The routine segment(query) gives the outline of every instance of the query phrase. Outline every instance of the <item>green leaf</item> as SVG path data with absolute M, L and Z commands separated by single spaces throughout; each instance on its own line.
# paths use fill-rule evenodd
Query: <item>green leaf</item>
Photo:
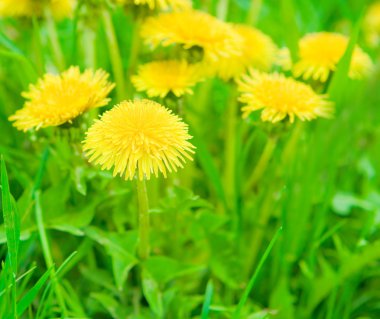
M 91 297 L 99 302 L 108 312 L 112 317 L 113 318 L 117 319 L 121 318 L 118 313 L 119 309 L 119 305 L 117 301 L 112 297 L 108 294 L 102 293 L 91 293 Z
M 163 297 L 162 293 L 159 288 L 159 286 L 157 282 L 151 275 L 148 271 L 144 270 L 143 269 L 142 276 L 142 286 L 144 295 L 148 302 L 152 311 L 154 312 L 157 317 L 157 319 L 162 318 L 163 318 L 164 314 L 163 301 Z
M 1 175 L 2 197 L 2 205 L 5 228 L 8 250 L 8 254 L 10 258 L 10 263 L 12 270 L 14 278 L 17 272 L 18 256 L 18 251 L 20 236 L 20 226 L 19 215 L 15 204 L 10 191 L 7 172 L 5 163 L 3 157 L 1 159 Z
M 370 202 L 361 199 L 350 193 L 338 192 L 334 197 L 332 203 L 332 207 L 335 212 L 336 213 L 341 216 L 346 216 L 350 214 L 351 210 L 355 207 L 360 208 L 367 211 L 372 209 L 372 206 Z
M 162 256 L 154 256 L 149 258 L 144 262 L 143 266 L 147 270 L 154 280 L 160 284 L 164 284 L 175 278 L 196 272 L 201 270 L 205 267 L 201 266 L 187 265 L 179 262 L 176 260 L 168 257 Z
M 107 252 L 112 257 L 112 267 L 115 281 L 118 289 L 122 290 L 130 270 L 138 261 L 134 254 L 137 246 L 137 233 L 134 231 L 123 233 L 108 233 L 92 226 L 85 229 L 86 235 L 97 242 L 101 245 L 104 246 Z

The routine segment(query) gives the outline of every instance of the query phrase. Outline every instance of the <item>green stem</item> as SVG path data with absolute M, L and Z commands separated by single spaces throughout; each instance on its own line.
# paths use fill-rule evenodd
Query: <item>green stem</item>
M 57 298 L 58 303 L 62 311 L 63 318 L 67 318 L 67 311 L 60 285 L 57 281 L 55 269 L 53 260 L 44 224 L 43 215 L 41 206 L 40 201 L 40 191 L 36 190 L 34 194 L 35 200 L 35 214 L 37 226 L 38 231 L 42 248 L 42 250 L 46 265 L 48 269 L 52 269 L 50 275 L 51 280 L 54 291 Z
M 96 57 L 95 42 L 96 34 L 94 30 L 90 27 L 86 27 L 86 28 L 83 33 L 84 52 L 85 58 L 85 62 L 84 60 L 86 67 L 87 67 L 95 69 L 96 67 Z
M 149 233 L 150 229 L 149 214 L 149 209 L 147 191 L 145 179 L 141 180 L 138 179 L 137 182 L 138 208 L 138 251 L 139 257 L 143 260 L 148 259 L 150 250 L 149 243 Z
M 283 165 L 282 163 L 281 167 L 286 167 L 286 165 L 290 162 L 293 157 L 292 156 L 294 155 L 297 144 L 303 130 L 303 122 L 299 121 L 296 125 L 291 134 L 291 136 L 285 146 L 283 152 L 282 159 Z
M 258 182 L 264 173 L 268 165 L 269 161 L 271 158 L 276 146 L 277 139 L 272 137 L 268 137 L 268 139 L 260 158 L 255 168 L 253 173 L 250 178 L 246 183 L 245 192 L 247 192 L 252 189 L 256 187 Z
M 236 91 L 233 87 L 227 108 L 226 115 L 226 130 L 225 151 L 224 155 L 225 161 L 225 186 L 227 198 L 230 208 L 230 209 L 235 210 L 236 206 L 236 137 L 237 129 L 236 131 L 237 119 L 237 106 Z
M 109 11 L 105 9 L 102 13 L 103 24 L 104 24 L 110 57 L 113 72 L 116 84 L 116 91 L 118 100 L 121 101 L 126 97 L 125 83 L 123 71 L 123 66 L 119 48 L 113 24 L 111 15 Z
M 227 19 L 229 3 L 229 0 L 220 0 L 218 5 L 217 8 L 217 18 L 221 20 L 226 21 Z
M 44 12 L 45 18 L 46 20 L 47 30 L 51 46 L 55 60 L 56 66 L 58 67 L 59 71 L 63 71 L 65 68 L 65 61 L 61 46 L 59 40 L 54 19 L 51 11 L 49 7 L 45 5 Z
M 262 0 L 251 0 L 251 3 L 250 8 L 247 15 L 246 22 L 247 24 L 251 26 L 256 25 L 258 19 L 262 4 Z

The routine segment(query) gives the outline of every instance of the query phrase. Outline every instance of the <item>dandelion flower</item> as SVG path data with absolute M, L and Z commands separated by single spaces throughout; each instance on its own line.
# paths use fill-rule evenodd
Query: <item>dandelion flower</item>
M 375 47 L 379 45 L 380 43 L 380 1 L 373 3 L 369 8 L 364 18 L 363 25 L 364 32 L 367 42 L 370 46 Z
M 31 17 L 36 15 L 39 16 L 43 15 L 44 7 L 45 5 L 50 9 L 52 13 L 55 18 L 59 19 L 70 16 L 72 13 L 76 3 L 76 0 L 49 0 L 45 1 L 29 0 L 0 0 L 0 16 L 5 16 L 20 17 L 22 16 Z
M 242 108 L 244 119 L 252 112 L 258 110 L 262 110 L 261 117 L 262 121 L 268 121 L 275 123 L 280 121 L 289 116 L 289 120 L 292 124 L 296 116 L 302 120 L 311 120 L 319 117 L 323 117 L 327 118 L 331 116 L 333 111 L 332 104 L 326 100 L 326 96 L 316 94 L 310 86 L 278 73 L 263 73 L 251 69 L 248 75 L 243 75 L 238 84 L 238 89 L 241 94 L 238 100 L 247 105 Z
M 170 91 L 177 97 L 187 94 L 193 94 L 191 87 L 201 80 L 199 65 L 189 64 L 184 60 L 180 61 L 174 60 L 169 60 L 165 61 L 155 61 L 139 66 L 138 74 L 132 77 L 131 80 L 138 91 L 146 91 L 149 97 L 165 97 Z
M 277 48 L 271 38 L 259 30 L 245 25 L 233 25 L 234 30 L 241 36 L 242 40 L 239 50 L 242 54 L 239 56 L 232 56 L 228 58 L 222 58 L 211 66 L 211 67 L 215 68 L 216 73 L 224 80 L 228 80 L 239 76 L 246 71 L 249 66 L 263 71 L 268 71 L 274 63 L 276 55 Z
M 43 127 L 53 126 L 57 126 L 67 122 L 71 122 L 75 118 L 90 109 L 100 107 L 106 105 L 110 99 L 106 97 L 115 85 L 107 82 L 108 74 L 102 70 L 98 70 L 94 73 L 91 69 L 81 73 L 78 67 L 71 67 L 60 75 L 47 74 L 34 85 L 30 85 L 28 92 L 21 93 L 27 100 L 22 108 L 9 118 L 17 129 L 25 131 L 34 128 L 38 130 Z
M 335 71 L 337 65 L 346 50 L 349 40 L 346 36 L 337 33 L 322 32 L 305 35 L 300 41 L 299 46 L 299 61 L 293 66 L 293 72 L 296 77 L 301 77 L 306 80 L 311 78 L 322 82 L 326 82 L 331 72 Z M 373 66 L 370 58 L 360 47 L 356 46 L 353 53 L 350 66 L 349 76 L 354 79 L 359 79 L 368 74 Z
M 188 140 L 192 138 L 188 133 L 188 126 L 169 110 L 158 103 L 148 100 L 123 101 L 107 112 L 89 128 L 86 134 L 84 149 L 89 160 L 95 164 L 100 164 L 102 169 L 113 169 L 113 175 L 124 176 L 126 180 L 132 180 L 137 173 L 139 180 L 150 179 L 151 174 L 157 176 L 160 171 L 166 178 L 168 172 L 177 171 L 177 167 L 183 167 L 186 158 L 191 160 L 190 154 L 194 153 L 194 147 Z
M 189 0 L 117 0 L 117 2 L 121 5 L 133 4 L 136 5 L 145 5 L 149 7 L 149 9 L 154 10 L 154 9 L 165 10 L 171 9 L 176 10 L 186 10 L 191 8 L 191 1 Z
M 239 49 L 242 39 L 234 30 L 231 26 L 206 13 L 192 10 L 177 12 L 163 13 L 155 17 L 148 18 L 142 26 L 141 30 L 141 34 L 147 44 L 156 47 L 160 45 L 167 46 L 174 44 L 181 44 L 186 50 L 197 46 L 204 50 L 204 58 L 208 61 L 216 61 L 223 57 L 227 57 L 236 55 L 240 55 Z

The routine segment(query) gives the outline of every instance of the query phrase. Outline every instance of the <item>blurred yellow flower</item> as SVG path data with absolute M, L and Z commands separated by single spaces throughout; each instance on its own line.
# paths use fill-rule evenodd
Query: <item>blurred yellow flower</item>
M 225 80 L 228 80 L 239 76 L 246 71 L 249 66 L 263 71 L 269 71 L 275 60 L 277 48 L 271 38 L 259 30 L 245 25 L 232 25 L 235 31 L 241 36 L 242 40 L 239 50 L 242 54 L 220 59 L 211 65 L 211 68 L 213 68 L 218 76 Z
M 197 47 L 203 49 L 205 61 L 216 61 L 223 57 L 237 56 L 241 54 L 240 50 L 242 39 L 234 30 L 231 26 L 206 13 L 192 10 L 177 12 L 163 13 L 155 17 L 148 18 L 143 24 L 141 30 L 141 34 L 147 44 L 156 47 L 160 45 L 167 46 L 174 44 L 180 44 L 186 49 Z
M 293 72 L 296 77 L 301 77 L 306 80 L 311 78 L 322 82 L 326 82 L 331 72 L 335 71 L 337 65 L 346 50 L 349 40 L 346 36 L 336 33 L 321 32 L 317 33 L 308 34 L 301 39 L 299 45 L 299 61 L 294 64 L 293 68 Z M 353 53 L 350 66 L 349 76 L 354 79 L 359 79 L 367 75 L 371 70 L 373 65 L 370 58 L 360 47 L 356 46 Z
M 249 74 L 243 76 L 238 82 L 238 89 L 241 94 L 239 101 L 246 104 L 242 109 L 244 118 L 248 117 L 249 114 L 257 110 L 262 110 L 261 115 L 262 120 L 274 123 L 278 122 L 288 117 L 290 122 L 293 123 L 296 116 L 302 120 L 311 120 L 320 117 L 331 117 L 333 110 L 332 104 L 326 100 L 326 96 L 316 94 L 310 86 L 278 73 L 271 73 L 273 74 L 264 73 L 251 69 Z
M 25 17 L 39 16 L 43 15 L 44 6 L 47 6 L 51 11 L 53 15 L 56 19 L 59 19 L 70 16 L 72 13 L 76 4 L 76 0 L 49 0 L 45 1 L 37 0 L 0 0 L 0 16 L 9 16 L 16 17 L 27 16 Z
M 180 61 L 174 60 L 166 60 L 164 61 L 155 61 L 139 66 L 138 75 L 132 76 L 131 81 L 138 91 L 146 91 L 149 97 L 165 97 L 170 91 L 177 97 L 187 94 L 192 94 L 193 90 L 190 88 L 202 79 L 199 64 L 189 64 L 184 60 Z
M 9 119 L 17 129 L 25 131 L 34 128 L 37 130 L 43 127 L 53 126 L 57 126 L 67 122 L 71 122 L 75 118 L 90 109 L 100 107 L 106 105 L 110 99 L 106 97 L 115 85 L 107 81 L 108 75 L 105 71 L 101 70 L 94 71 L 88 70 L 81 74 L 78 67 L 71 67 L 60 75 L 47 74 L 34 85 L 30 85 L 28 92 L 21 93 L 29 101 L 26 101 L 23 108 L 19 110 L 13 115 Z
M 134 101 L 124 101 L 105 113 L 102 117 L 93 124 L 87 132 L 84 142 L 84 149 L 89 160 L 95 164 L 100 164 L 102 169 L 113 169 L 113 175 L 124 176 L 126 180 L 132 180 L 137 173 L 139 180 L 150 179 L 151 175 L 158 177 L 158 171 L 166 177 L 168 172 L 177 171 L 177 167 L 183 167 L 186 158 L 191 160 L 191 155 L 195 147 L 188 141 L 191 137 L 188 133 L 188 126 L 177 116 L 160 104 L 149 100 L 136 100 Z
M 380 43 L 380 1 L 376 1 L 378 2 L 375 2 L 369 7 L 367 12 L 364 18 L 363 25 L 364 32 L 367 42 L 370 46 L 375 47 L 379 45 Z
M 136 5 L 145 5 L 149 7 L 149 9 L 154 10 L 152 9 L 166 10 L 170 9 L 177 10 L 185 10 L 190 9 L 192 5 L 190 0 L 117 0 L 116 2 L 121 5 L 133 4 Z

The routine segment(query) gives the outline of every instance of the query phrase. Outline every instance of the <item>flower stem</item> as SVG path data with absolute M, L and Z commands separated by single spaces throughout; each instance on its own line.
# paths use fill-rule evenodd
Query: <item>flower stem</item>
M 227 19 L 229 4 L 229 0 L 220 0 L 218 5 L 217 8 L 217 18 L 221 20 L 226 21 Z
M 87 26 L 83 33 L 83 38 L 82 38 L 84 46 L 84 51 L 85 63 L 86 67 L 94 69 L 96 68 L 96 57 L 95 42 L 96 36 L 95 32 L 92 28 Z
M 277 141 L 277 139 L 273 137 L 269 137 L 259 160 L 250 178 L 246 183 L 245 192 L 247 192 L 251 189 L 255 188 L 258 182 L 264 173 L 275 149 Z
M 149 209 L 147 191 L 145 179 L 141 180 L 137 180 L 138 209 L 138 237 L 139 235 L 138 242 L 138 251 L 139 257 L 143 260 L 148 259 L 150 250 L 149 243 L 149 231 L 150 227 L 149 216 Z
M 48 35 L 53 53 L 55 60 L 56 65 L 59 70 L 59 71 L 63 71 L 65 68 L 65 61 L 61 46 L 59 40 L 54 19 L 51 11 L 49 7 L 45 6 L 44 10 L 44 14 L 45 16 Z
M 251 4 L 246 18 L 246 23 L 251 26 L 256 25 L 261 8 L 262 4 L 262 0 L 251 0 Z
M 35 214 L 37 226 L 38 231 L 42 248 L 42 250 L 46 265 L 48 269 L 51 269 L 50 276 L 52 282 L 52 286 L 56 296 L 57 300 L 62 312 L 62 317 L 65 318 L 68 316 L 67 311 L 64 300 L 59 283 L 57 281 L 54 264 L 46 232 L 44 223 L 42 210 L 40 200 L 40 191 L 34 191 L 35 205 Z
M 123 66 L 119 48 L 110 12 L 106 8 L 102 13 L 102 18 L 105 29 L 107 42 L 108 42 L 108 46 L 112 68 L 116 84 L 116 91 L 118 100 L 121 101 L 126 97 L 125 83 L 123 71 Z
M 234 88 L 230 92 L 231 95 L 227 106 L 226 117 L 226 130 L 225 151 L 224 155 L 225 159 L 225 177 L 224 175 L 226 194 L 230 209 L 235 210 L 236 202 L 236 135 L 237 113 L 237 105 L 236 92 Z

